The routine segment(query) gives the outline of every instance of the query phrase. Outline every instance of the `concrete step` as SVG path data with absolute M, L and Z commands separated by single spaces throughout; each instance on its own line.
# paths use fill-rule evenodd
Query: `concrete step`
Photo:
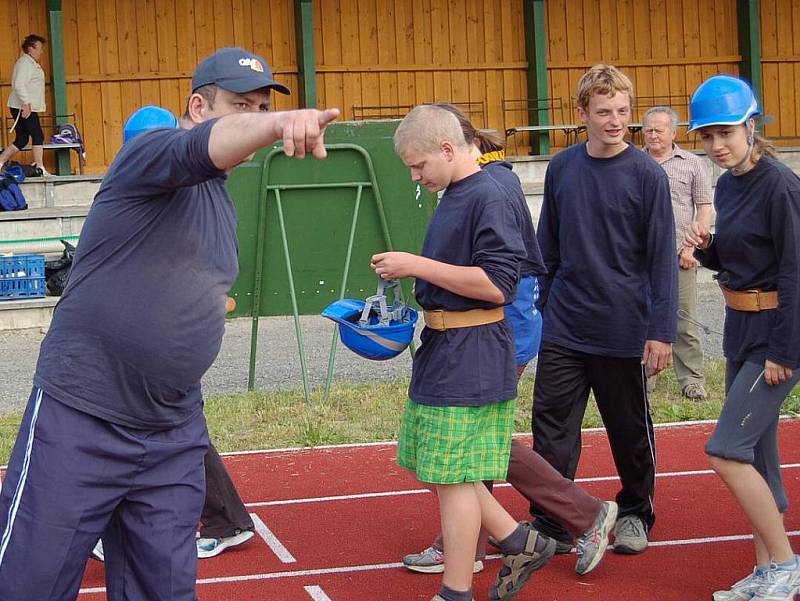
M 90 206 L 101 184 L 102 176 L 88 176 L 77 175 L 73 176 L 55 176 L 32 178 L 28 178 L 19 186 L 30 208 L 51 208 L 67 206 Z
M 12 300 L 0 300 L 0 330 L 12 330 L 34 328 L 45 328 L 49 327 L 55 305 L 60 297 L 45 297 L 43 298 Z
M 71 206 L 32 208 L 22 211 L 0 212 L 0 253 L 42 253 L 59 252 L 64 249 L 59 240 L 64 238 L 75 245 L 90 207 L 86 205 L 80 206 Z

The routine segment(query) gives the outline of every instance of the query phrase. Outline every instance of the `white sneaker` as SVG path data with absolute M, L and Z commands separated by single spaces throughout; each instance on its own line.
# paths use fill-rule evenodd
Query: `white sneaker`
M 752 598 L 752 601 L 793 601 L 800 590 L 800 557 L 795 556 L 795 561 L 793 566 L 784 566 L 773 564 L 764 576 L 764 580 Z
M 34 163 L 35 166 L 39 168 L 42 172 L 42 177 L 48 177 L 52 176 L 52 174 L 48 172 L 44 165 L 41 165 Z
M 225 549 L 242 544 L 254 536 L 253 531 L 245 530 L 229 537 L 211 538 L 197 538 L 196 542 L 198 558 L 200 559 L 213 557 L 222 553 Z
M 767 570 L 757 567 L 755 567 L 752 573 L 733 584 L 729 590 L 721 590 L 713 593 L 713 601 L 750 601 L 755 595 L 760 586 L 765 582 L 765 577 Z
M 98 539 L 96 544 L 91 553 L 91 557 L 99 561 L 104 562 L 104 550 L 103 546 L 102 539 Z

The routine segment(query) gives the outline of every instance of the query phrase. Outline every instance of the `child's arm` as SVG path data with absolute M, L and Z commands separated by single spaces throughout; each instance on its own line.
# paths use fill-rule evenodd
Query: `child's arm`
M 371 260 L 371 266 L 382 279 L 395 279 L 414 277 L 422 279 L 461 296 L 494 303 L 499 305 L 505 302 L 504 294 L 490 279 L 481 267 L 453 265 L 405 252 L 387 252 L 374 255 Z

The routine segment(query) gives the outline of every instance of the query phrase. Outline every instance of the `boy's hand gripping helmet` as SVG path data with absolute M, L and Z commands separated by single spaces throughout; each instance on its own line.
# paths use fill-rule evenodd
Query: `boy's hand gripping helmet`
M 413 339 L 418 313 L 400 299 L 400 281 L 380 279 L 376 295 L 368 297 L 365 301 L 353 299 L 344 299 L 332 303 L 322 311 L 321 315 L 338 323 L 339 333 L 342 343 L 358 355 L 373 360 L 386 360 L 396 356 L 405 350 Z M 387 302 L 387 292 L 390 288 L 394 293 L 394 301 L 390 306 Z

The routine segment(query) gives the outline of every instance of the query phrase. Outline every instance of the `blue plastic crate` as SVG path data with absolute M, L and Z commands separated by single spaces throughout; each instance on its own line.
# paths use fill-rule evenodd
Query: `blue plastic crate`
M 9 256 L 0 256 L 0 301 L 14 299 L 44 297 L 46 288 L 45 281 L 44 254 L 22 254 Z

